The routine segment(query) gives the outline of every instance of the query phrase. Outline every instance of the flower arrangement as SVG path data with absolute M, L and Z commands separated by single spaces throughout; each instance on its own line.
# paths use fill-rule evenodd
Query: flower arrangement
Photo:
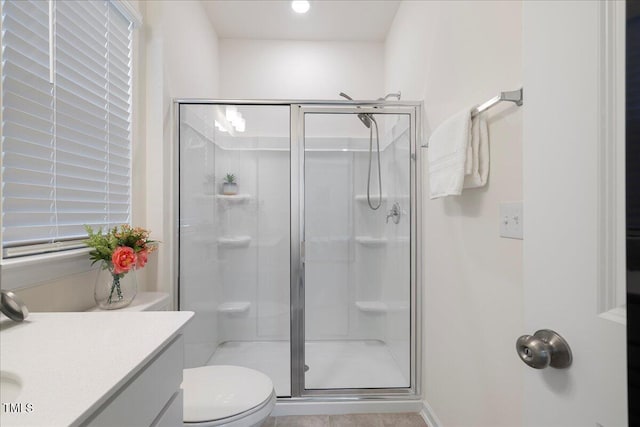
M 92 264 L 102 261 L 102 270 L 108 270 L 111 275 L 110 286 L 106 303 L 107 305 L 120 302 L 126 297 L 122 294 L 121 279 L 129 272 L 135 269 L 143 268 L 147 262 L 149 254 L 157 249 L 157 242 L 149 239 L 150 231 L 138 227 L 134 228 L 125 224 L 113 228 L 104 233 L 101 227 L 96 233 L 90 226 L 84 225 L 89 237 L 83 242 L 93 249 L 88 253 Z

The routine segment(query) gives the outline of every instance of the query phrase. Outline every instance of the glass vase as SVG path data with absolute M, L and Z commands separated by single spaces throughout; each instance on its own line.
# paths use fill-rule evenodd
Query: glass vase
M 131 268 L 127 273 L 114 273 L 113 265 L 103 261 L 98 272 L 95 284 L 94 297 L 96 303 L 100 308 L 108 310 L 121 308 L 125 307 L 131 303 L 137 294 L 137 283 L 135 267 Z

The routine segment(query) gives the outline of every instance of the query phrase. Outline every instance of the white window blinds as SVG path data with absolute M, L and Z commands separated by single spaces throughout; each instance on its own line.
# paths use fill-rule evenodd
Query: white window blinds
M 18 1 L 2 0 L 2 140 L 2 234 L 3 258 L 73 247 L 86 235 L 84 225 L 108 227 L 129 222 L 130 212 L 131 146 L 131 61 L 132 23 L 108 1 L 55 1 L 51 4 L 38 0 Z

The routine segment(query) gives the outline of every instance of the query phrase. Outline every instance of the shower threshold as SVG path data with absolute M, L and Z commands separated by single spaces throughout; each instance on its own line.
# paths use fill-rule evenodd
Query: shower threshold
M 338 340 L 334 341 L 310 341 L 305 344 L 306 364 L 309 368 L 305 376 L 306 387 L 310 389 L 374 388 L 386 388 L 409 387 L 409 381 L 394 357 L 390 348 L 383 342 L 376 340 Z M 286 341 L 228 341 L 219 345 L 206 365 L 237 365 L 255 369 L 264 373 L 272 379 L 278 397 L 290 396 L 290 343 Z

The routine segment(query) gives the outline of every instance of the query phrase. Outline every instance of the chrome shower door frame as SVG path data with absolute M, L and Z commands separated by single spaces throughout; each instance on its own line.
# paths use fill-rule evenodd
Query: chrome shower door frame
M 422 161 L 419 149 L 422 138 L 421 116 L 422 118 L 422 102 L 389 101 L 354 101 L 288 100 L 235 100 L 213 99 L 173 99 L 174 131 L 173 162 L 175 166 L 173 192 L 175 199 L 179 201 L 179 174 L 180 106 L 184 104 L 290 106 L 290 325 L 291 361 L 291 397 L 278 398 L 279 401 L 324 402 L 330 401 L 351 402 L 420 400 L 422 391 L 422 365 L 421 315 L 422 251 L 421 241 L 422 231 L 421 223 L 422 213 Z M 305 314 L 304 299 L 304 145 L 304 113 L 351 114 L 406 114 L 410 116 L 410 270 L 410 388 L 368 388 L 306 390 L 304 383 L 304 353 L 305 339 L 304 318 Z M 176 243 L 174 261 L 174 301 L 178 310 L 180 298 L 179 261 L 180 227 L 176 220 L 174 235 Z M 176 202 L 175 218 L 179 219 L 179 208 Z
M 291 398 L 302 400 L 341 400 L 418 399 L 421 395 L 421 362 L 422 358 L 421 327 L 421 266 L 422 250 L 420 242 L 422 231 L 418 219 L 421 215 L 421 187 L 422 163 L 418 151 L 422 134 L 418 117 L 421 117 L 422 104 L 415 102 L 362 102 L 354 101 L 349 103 L 340 102 L 321 105 L 307 103 L 291 104 L 291 235 Z M 371 114 L 408 115 L 410 120 L 410 214 L 410 387 L 404 388 L 305 389 L 305 382 L 305 219 L 305 132 L 304 119 L 306 113 L 335 114 Z

